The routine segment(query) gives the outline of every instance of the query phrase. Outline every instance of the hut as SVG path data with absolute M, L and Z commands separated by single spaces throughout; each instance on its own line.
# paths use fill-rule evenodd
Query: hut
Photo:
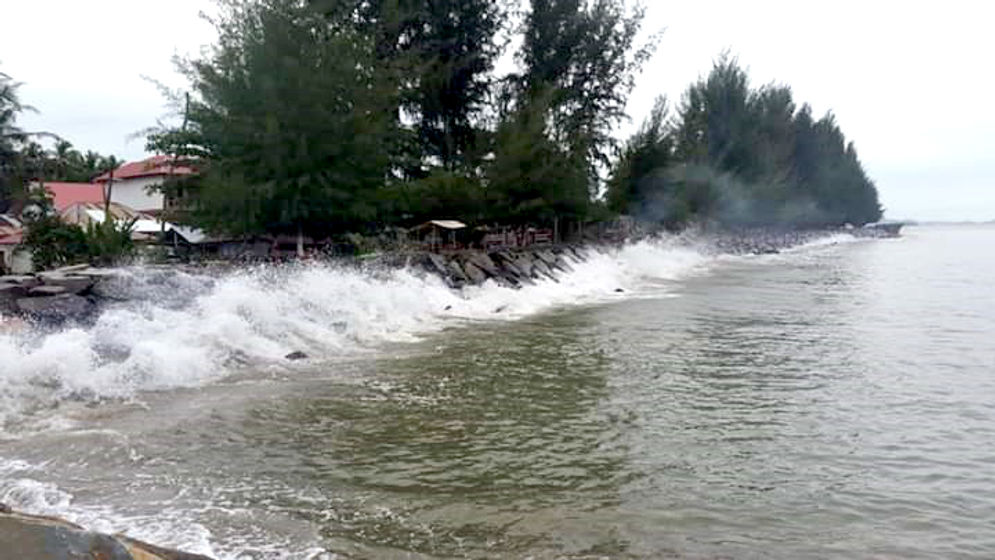
M 459 233 L 467 227 L 466 224 L 456 220 L 431 220 L 414 227 L 410 230 L 421 243 L 429 249 L 435 251 L 447 249 L 459 249 L 461 245 Z

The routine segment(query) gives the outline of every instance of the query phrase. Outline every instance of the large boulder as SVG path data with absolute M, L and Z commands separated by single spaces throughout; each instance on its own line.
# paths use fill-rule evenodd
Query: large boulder
M 541 274 L 553 280 L 559 282 L 557 277 L 543 260 L 537 258 L 533 260 L 533 269 L 536 273 Z
M 529 254 L 521 254 L 515 258 L 514 263 L 517 268 L 526 276 L 532 278 L 538 278 L 539 275 L 535 268 L 535 261 Z
M 427 260 L 426 264 L 429 271 L 434 272 L 444 277 L 444 278 L 449 276 L 450 272 L 445 259 L 441 255 L 434 253 L 427 253 L 426 256 Z
M 72 294 L 62 294 L 46 297 L 30 297 L 18 299 L 16 303 L 17 308 L 20 313 L 36 321 L 55 324 L 83 321 L 87 320 L 96 311 L 96 305 L 86 298 Z
M 499 270 L 497 265 L 491 257 L 485 253 L 479 252 L 472 252 L 467 258 L 467 262 L 472 264 L 489 275 L 493 277 L 499 276 Z
M 448 268 L 450 276 L 457 282 L 466 283 L 470 280 L 457 260 L 453 259 L 448 262 Z
M 181 552 L 156 546 L 120 535 L 115 536 L 89 531 L 79 525 L 54 517 L 29 515 L 14 512 L 0 503 L 0 558 L 15 560 L 212 560 L 206 556 Z
M 64 288 L 65 292 L 80 294 L 89 290 L 96 282 L 95 278 L 88 276 L 68 275 L 60 273 L 39 274 L 45 286 L 56 286 Z
M 30 289 L 27 296 L 34 297 L 54 296 L 60 294 L 67 293 L 67 289 L 61 286 L 51 285 L 42 285 Z
M 471 282 L 478 285 L 483 284 L 488 279 L 488 275 L 480 268 L 472 262 L 467 262 L 463 265 L 463 269 Z
M 26 296 L 28 291 L 24 286 L 17 284 L 0 284 L 0 314 L 12 314 L 18 311 L 16 303 L 17 300 Z

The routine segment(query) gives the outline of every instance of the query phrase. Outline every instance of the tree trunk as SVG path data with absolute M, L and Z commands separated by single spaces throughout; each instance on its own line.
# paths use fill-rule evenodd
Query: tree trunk
M 113 182 L 114 178 L 114 170 L 112 167 L 109 171 L 109 174 L 105 192 L 104 207 L 105 217 L 105 221 L 110 220 L 110 207 L 112 195 Z

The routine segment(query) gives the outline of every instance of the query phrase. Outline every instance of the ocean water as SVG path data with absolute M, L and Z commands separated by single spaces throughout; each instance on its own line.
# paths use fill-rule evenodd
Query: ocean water
M 458 293 L 410 271 L 365 272 L 328 266 L 249 269 L 212 276 L 147 269 L 129 269 L 127 285 L 133 301 L 108 308 L 92 327 L 0 335 L 0 501 L 29 512 L 60 515 L 102 531 L 121 531 L 157 543 L 231 559 L 430 558 L 991 558 L 995 546 L 995 226 L 925 226 L 908 228 L 900 239 L 875 240 L 833 236 L 772 256 L 722 257 L 686 240 L 663 239 L 596 254 L 560 280 L 515 291 L 489 285 Z M 310 359 L 290 364 L 281 357 L 297 349 Z

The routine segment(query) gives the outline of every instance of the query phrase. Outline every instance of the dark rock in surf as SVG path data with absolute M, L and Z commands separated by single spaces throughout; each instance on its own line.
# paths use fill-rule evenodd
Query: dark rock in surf
M 30 289 L 28 292 L 28 297 L 38 297 L 53 296 L 67 293 L 67 289 L 61 286 L 47 285 L 42 285 Z
M 488 274 L 472 262 L 467 262 L 463 265 L 463 269 L 470 281 L 474 284 L 479 285 L 484 283 L 488 278 Z
M 308 358 L 307 354 L 301 351 L 296 351 L 286 354 L 285 359 L 292 361 L 296 361 L 303 360 Z
M 463 268 L 460 266 L 459 262 L 455 260 L 451 260 L 448 264 L 449 272 L 451 276 L 455 281 L 465 283 L 469 282 L 469 278 L 464 272 Z
M 19 311 L 16 304 L 17 300 L 27 296 L 27 289 L 20 285 L 14 284 L 0 284 L 0 314 L 13 314 Z
M 90 531 L 78 525 L 56 517 L 30 515 L 14 512 L 8 507 L 0 505 L 0 557 L 23 560 L 212 560 L 208 557 L 164 548 L 121 535 L 111 535 Z
M 63 274 L 52 273 L 54 274 L 42 274 L 40 276 L 45 286 L 53 286 L 63 288 L 65 292 L 78 294 L 82 294 L 88 291 L 97 282 L 94 278 L 87 276 L 78 276 L 74 275 L 70 276 Z
M 25 316 L 35 321 L 57 325 L 69 322 L 79 322 L 89 320 L 96 310 L 96 305 L 86 298 L 72 294 L 59 294 L 61 295 L 21 298 L 16 301 L 18 311 Z
M 472 252 L 467 258 L 467 264 L 472 264 L 477 268 L 481 270 L 491 277 L 495 277 L 499 276 L 499 270 L 497 265 L 489 255 L 481 252 Z

